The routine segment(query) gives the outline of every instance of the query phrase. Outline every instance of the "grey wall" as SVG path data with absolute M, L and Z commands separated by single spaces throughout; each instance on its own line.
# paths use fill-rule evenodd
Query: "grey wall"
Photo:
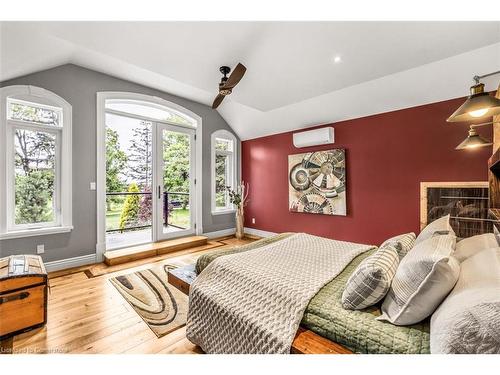
M 203 179 L 202 184 L 203 204 L 203 228 L 205 233 L 234 227 L 234 214 L 211 216 L 210 185 L 210 150 L 211 134 L 216 130 L 225 129 L 235 134 L 222 117 L 208 106 L 137 84 L 77 66 L 70 64 L 24 76 L 0 83 L 0 87 L 12 85 L 33 85 L 52 91 L 66 100 L 72 105 L 73 115 L 73 222 L 74 230 L 69 233 L 0 241 L 0 256 L 25 253 L 36 253 L 36 245 L 44 243 L 45 247 L 44 261 L 51 261 L 86 255 L 94 253 L 97 240 L 96 217 L 96 191 L 89 191 L 89 183 L 96 180 L 96 93 L 100 91 L 124 91 L 157 96 L 178 104 L 192 111 L 202 117 L 203 135 Z M 238 167 L 239 161 L 240 146 L 238 146 Z

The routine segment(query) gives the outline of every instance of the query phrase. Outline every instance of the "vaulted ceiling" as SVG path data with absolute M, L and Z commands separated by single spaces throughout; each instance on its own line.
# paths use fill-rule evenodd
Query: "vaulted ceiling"
M 220 75 L 218 68 L 222 65 L 235 66 L 239 61 L 248 67 L 247 74 L 218 110 L 242 139 L 246 139 L 317 124 L 358 117 L 466 95 L 472 76 L 500 69 L 500 22 L 2 22 L 1 29 L 0 81 L 66 63 L 73 63 L 153 87 L 209 105 L 216 94 Z M 488 80 L 489 89 L 494 89 L 494 80 Z

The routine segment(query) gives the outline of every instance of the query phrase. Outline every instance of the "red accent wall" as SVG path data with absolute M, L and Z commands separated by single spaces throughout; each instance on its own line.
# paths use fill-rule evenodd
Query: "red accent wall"
M 331 238 L 365 243 L 378 244 L 390 236 L 409 231 L 419 232 L 420 181 L 487 181 L 487 161 L 492 152 L 491 147 L 473 150 L 454 151 L 454 147 L 467 136 L 468 123 L 448 123 L 444 120 L 465 100 L 461 98 L 332 124 L 335 129 L 335 144 L 298 149 L 292 145 L 292 131 L 242 142 L 242 177 L 250 186 L 249 201 L 245 216 L 245 226 L 272 232 L 282 232 L 287 231 L 304 232 Z M 346 148 L 347 198 L 347 216 L 332 216 L 289 212 L 288 191 L 288 155 L 319 150 L 325 150 L 332 148 Z M 478 129 L 483 136 L 491 138 L 491 126 Z M 256 224 L 251 223 L 252 218 L 256 218 Z

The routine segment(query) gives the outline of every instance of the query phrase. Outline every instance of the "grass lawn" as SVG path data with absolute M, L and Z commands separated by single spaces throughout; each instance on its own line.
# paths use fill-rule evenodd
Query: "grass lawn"
M 106 229 L 109 230 L 113 229 L 117 229 L 119 228 L 119 224 L 121 212 L 120 210 L 114 210 L 110 211 L 106 211 Z
M 187 209 L 174 209 L 170 216 L 168 220 L 169 224 L 185 228 L 189 228 L 190 224 L 190 211 Z

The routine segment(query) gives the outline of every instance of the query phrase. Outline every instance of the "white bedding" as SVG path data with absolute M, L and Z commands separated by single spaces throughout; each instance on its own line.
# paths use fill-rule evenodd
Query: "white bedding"
M 452 291 L 432 316 L 430 328 L 430 341 L 431 353 L 436 354 L 450 353 L 473 354 L 482 354 L 493 353 L 500 354 L 500 247 L 486 249 L 464 260 L 461 266 L 460 275 L 457 283 Z
M 187 338 L 208 353 L 289 353 L 295 335 L 306 307 L 312 297 L 326 284 L 334 278 L 358 255 L 375 247 L 372 246 L 332 240 L 300 233 L 260 248 L 217 258 L 202 272 L 191 286 L 187 327 Z

